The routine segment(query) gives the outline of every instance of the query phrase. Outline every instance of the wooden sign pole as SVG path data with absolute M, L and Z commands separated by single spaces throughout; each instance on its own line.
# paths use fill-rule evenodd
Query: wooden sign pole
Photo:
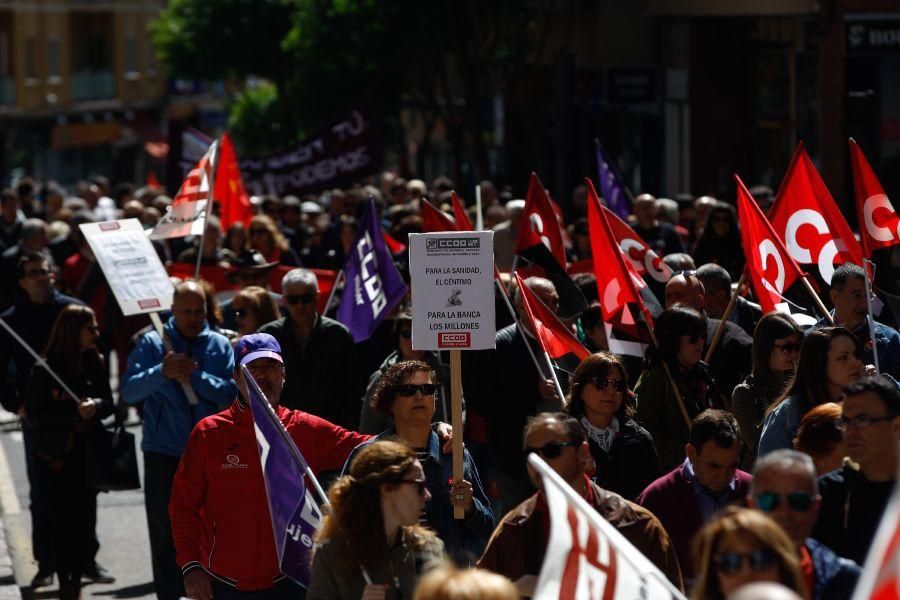
M 453 464 L 453 482 L 464 480 L 463 457 L 464 448 L 463 441 L 461 370 L 461 351 L 453 349 L 450 353 L 451 387 L 451 423 L 453 434 L 452 444 Z M 463 507 L 457 504 L 454 508 L 454 519 L 465 519 L 465 511 Z

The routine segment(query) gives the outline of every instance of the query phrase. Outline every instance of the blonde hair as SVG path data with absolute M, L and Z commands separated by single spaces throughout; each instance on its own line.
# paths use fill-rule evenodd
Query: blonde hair
M 278 307 L 267 290 L 259 286 L 249 286 L 240 290 L 234 297 L 232 303 L 239 298 L 243 299 L 248 305 L 257 323 L 257 328 L 279 318 L 280 315 Z
M 445 564 L 431 571 L 421 579 L 414 596 L 414 600 L 518 600 L 520 596 L 514 584 L 504 576 L 486 570 L 475 568 L 461 570 L 450 563 Z
M 271 242 L 275 249 L 283 251 L 288 250 L 289 244 L 274 221 L 269 217 L 265 215 L 256 215 L 252 217 L 248 231 L 252 231 L 254 225 L 262 225 L 267 229 L 271 237 Z M 252 235 L 246 237 L 246 243 L 252 248 Z M 261 253 L 266 254 L 261 248 L 253 248 Z
M 806 588 L 800 566 L 797 550 L 788 536 L 774 520 L 758 510 L 735 507 L 728 507 L 722 511 L 698 533 L 694 541 L 694 553 L 696 564 L 700 565 L 700 572 L 691 595 L 691 600 L 724 600 L 724 596 L 720 588 L 713 560 L 724 537 L 728 535 L 740 535 L 752 538 L 759 544 L 775 553 L 779 565 L 780 583 L 793 590 L 802 596 L 806 597 Z

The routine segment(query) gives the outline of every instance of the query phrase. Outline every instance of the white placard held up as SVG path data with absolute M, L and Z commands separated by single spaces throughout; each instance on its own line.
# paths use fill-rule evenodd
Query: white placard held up
M 447 232 L 409 235 L 409 253 L 413 314 L 413 348 L 419 350 L 464 350 L 491 349 L 495 347 L 495 325 L 493 241 L 493 232 Z
M 80 228 L 108 282 L 125 316 L 162 311 L 171 308 L 174 289 L 166 271 L 139 221 L 132 219 L 82 224 Z

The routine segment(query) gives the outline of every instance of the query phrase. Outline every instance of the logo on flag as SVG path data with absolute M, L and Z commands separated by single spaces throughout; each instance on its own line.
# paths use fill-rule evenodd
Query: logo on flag
M 203 232 L 207 207 L 212 199 L 211 195 L 219 142 L 217 140 L 211 144 L 204 155 L 184 180 L 170 207 L 150 233 L 151 239 L 161 239 L 182 237 L 190 235 L 201 235 Z
M 850 139 L 850 150 L 861 242 L 863 254 L 870 259 L 873 251 L 900 243 L 900 219 L 870 165 L 856 142 Z
M 374 199 L 370 198 L 368 208 L 359 227 L 344 268 L 346 284 L 342 300 L 337 312 L 338 320 L 348 327 L 356 343 L 360 342 L 369 338 L 388 313 L 405 295 L 408 289 L 395 265 L 383 239 L 375 208 Z
M 279 564 L 282 573 L 304 587 L 309 585 L 314 532 L 321 526 L 322 516 L 304 481 L 308 468 L 304 459 L 247 368 L 242 365 L 243 374 L 248 382 L 249 399 L 269 507 Z M 234 465 L 230 455 L 227 460 L 230 465 Z

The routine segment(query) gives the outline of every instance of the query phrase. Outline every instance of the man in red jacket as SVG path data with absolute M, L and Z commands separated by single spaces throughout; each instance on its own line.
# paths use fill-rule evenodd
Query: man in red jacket
M 247 400 L 247 383 L 241 374 L 240 365 L 246 365 L 314 473 L 341 468 L 351 450 L 372 436 L 349 431 L 313 415 L 297 410 L 289 410 L 279 405 L 284 379 L 284 368 L 279 343 L 267 333 L 243 336 L 235 349 L 236 366 L 235 377 L 241 393 L 227 410 L 201 420 L 192 431 L 176 474 L 169 508 L 178 564 L 183 573 L 186 595 L 194 600 L 227 600 L 231 598 L 262 598 L 268 600 L 302 596 L 303 590 L 280 572 L 251 412 Z

